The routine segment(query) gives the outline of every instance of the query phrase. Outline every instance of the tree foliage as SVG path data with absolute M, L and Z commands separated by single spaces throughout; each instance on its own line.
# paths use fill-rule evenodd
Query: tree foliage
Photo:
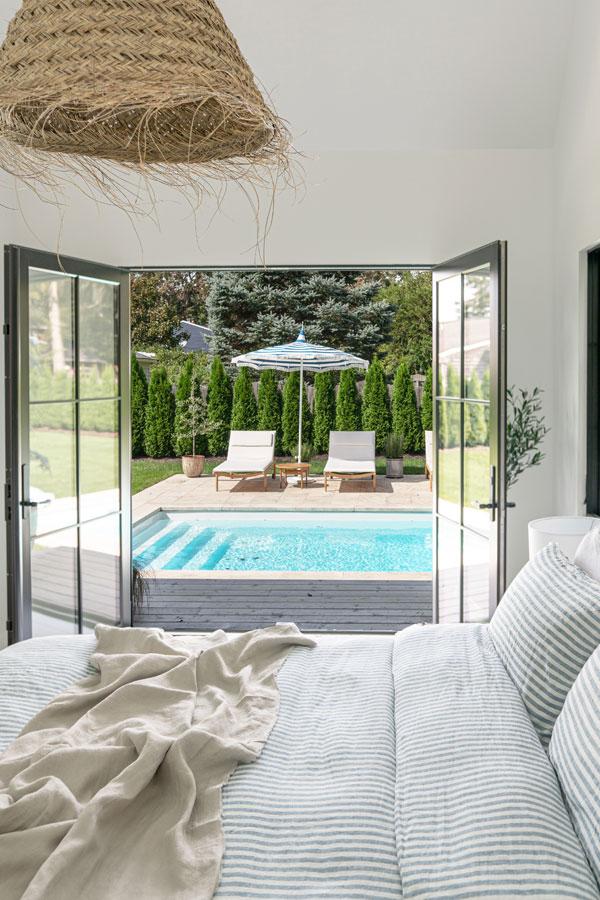
M 410 373 L 424 373 L 431 366 L 432 358 L 432 284 L 430 272 L 405 271 L 397 274 L 394 282 L 381 289 L 378 295 L 379 300 L 388 302 L 393 306 L 394 314 L 390 329 L 390 338 L 383 349 L 385 370 L 389 373 L 395 372 L 399 363 L 405 363 Z
M 176 398 L 176 406 L 174 430 L 174 448 L 177 455 L 182 456 L 191 454 L 195 442 L 195 452 L 201 454 L 205 452 L 207 443 L 206 435 L 201 432 L 203 428 L 206 410 L 202 395 L 202 383 L 196 371 L 193 354 L 188 354 L 183 366 L 177 383 Z
M 180 338 L 176 333 L 180 326 L 181 320 L 188 320 L 198 324 L 205 324 L 207 320 L 206 301 L 208 286 L 207 276 L 202 272 L 174 271 L 172 272 L 147 272 L 134 274 L 131 279 L 131 333 L 132 345 L 136 350 L 151 349 L 157 346 L 166 348 L 178 346 Z
M 431 365 L 427 371 L 423 389 L 420 412 L 422 425 L 424 431 L 432 431 L 433 427 L 433 371 Z
M 329 445 L 329 435 L 331 430 L 335 430 L 336 424 L 336 411 L 335 386 L 332 373 L 327 371 L 316 373 L 314 381 L 313 417 L 313 443 L 314 449 L 318 454 L 327 452 Z
M 156 458 L 170 457 L 172 451 L 175 411 L 175 400 L 165 368 L 160 366 L 153 369 L 148 390 L 148 400 L 146 410 L 145 437 L 145 449 L 148 456 Z
M 208 436 L 208 450 L 211 455 L 220 455 L 226 453 L 228 445 L 232 407 L 232 393 L 231 382 L 220 358 L 216 356 L 213 360 L 211 367 L 207 399 L 207 423 L 213 429 Z
M 341 371 L 336 404 L 336 431 L 361 431 L 361 404 L 356 382 L 356 372 L 352 369 Z
M 484 404 L 468 402 L 466 406 L 465 415 L 465 446 L 479 446 L 486 445 L 487 441 L 487 435 L 486 408 Z M 482 400 L 483 396 L 482 385 L 476 370 L 474 370 L 468 380 L 467 385 L 467 394 L 470 400 Z
M 249 368 L 241 367 L 236 377 L 233 390 L 233 403 L 231 421 L 231 429 L 245 431 L 256 430 L 258 421 L 257 404 L 253 389 L 252 377 Z
M 294 341 L 303 323 L 308 341 L 327 345 L 370 358 L 380 344 L 388 338 L 393 309 L 388 299 L 379 299 L 380 283 L 375 280 L 363 280 L 358 272 L 310 272 L 300 271 L 217 272 L 210 276 L 210 288 L 207 299 L 209 324 L 214 334 L 213 343 L 215 350 L 226 360 L 259 347 Z
M 443 449 L 450 449 L 460 446 L 461 438 L 460 403 L 452 400 L 445 400 L 440 403 L 440 444 Z M 443 391 L 445 396 L 458 399 L 460 395 L 460 378 L 456 370 L 452 365 L 448 365 L 446 372 L 446 378 Z
M 279 387 L 277 374 L 274 370 L 269 369 L 261 371 L 258 388 L 258 430 L 275 431 L 276 435 L 275 448 L 277 453 L 281 453 L 282 447 L 282 399 Z
M 379 359 L 375 357 L 366 373 L 362 406 L 362 426 L 364 431 L 375 431 L 376 439 L 376 447 L 377 451 L 384 451 L 391 424 L 390 405 L 388 391 L 383 366 Z
M 131 360 L 131 449 L 133 457 L 143 456 L 145 452 L 145 431 L 146 409 L 148 393 L 148 384 L 143 370 L 133 352 Z
M 422 452 L 424 445 L 424 438 L 422 425 L 417 405 L 413 383 L 407 364 L 401 362 L 396 371 L 392 392 L 392 430 L 403 437 L 404 447 L 407 452 Z
M 300 373 L 296 371 L 288 374 L 285 380 L 283 392 L 282 435 L 282 444 L 285 451 L 292 453 L 297 450 L 298 440 L 298 428 L 300 380 Z M 304 384 L 302 410 L 302 443 L 311 443 L 311 418 L 306 386 Z
M 550 429 L 545 424 L 545 417 L 541 414 L 542 408 L 541 389 L 535 387 L 530 391 L 523 389 L 516 390 L 514 386 L 507 390 L 508 412 L 506 460 L 506 478 L 507 488 L 513 487 L 520 477 L 528 468 L 540 465 L 546 456 L 539 448 Z

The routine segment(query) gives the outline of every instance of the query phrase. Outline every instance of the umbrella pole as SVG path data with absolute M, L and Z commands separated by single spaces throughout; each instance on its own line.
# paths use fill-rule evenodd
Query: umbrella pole
M 303 362 L 301 359 L 300 368 L 300 379 L 299 402 L 299 420 L 298 443 L 298 449 L 297 462 L 301 464 L 302 430 L 303 395 Z

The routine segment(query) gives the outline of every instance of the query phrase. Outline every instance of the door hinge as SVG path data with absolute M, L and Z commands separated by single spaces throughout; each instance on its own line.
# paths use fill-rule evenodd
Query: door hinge
M 11 510 L 12 506 L 11 501 L 11 487 L 9 483 L 5 483 L 4 490 L 5 498 L 5 521 L 11 521 Z
M 12 633 L 13 629 L 13 621 L 11 620 L 7 620 L 6 623 L 6 630 L 8 633 Z
M 3 335 L 8 335 L 9 333 L 9 325 L 8 323 L 4 323 L 2 327 L 2 331 Z

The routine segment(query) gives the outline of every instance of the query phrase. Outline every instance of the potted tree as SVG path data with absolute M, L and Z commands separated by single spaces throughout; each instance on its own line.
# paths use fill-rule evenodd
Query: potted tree
M 191 442 L 191 455 L 185 454 L 181 457 L 183 474 L 191 478 L 201 476 L 205 462 L 205 455 L 196 453 L 197 445 L 199 438 L 205 436 L 215 430 L 215 425 L 205 425 L 205 404 L 201 394 L 197 387 L 195 378 L 193 379 L 189 396 L 177 401 L 178 439 Z
M 394 432 L 388 435 L 386 442 L 386 477 L 400 479 L 404 477 L 403 466 L 403 436 Z

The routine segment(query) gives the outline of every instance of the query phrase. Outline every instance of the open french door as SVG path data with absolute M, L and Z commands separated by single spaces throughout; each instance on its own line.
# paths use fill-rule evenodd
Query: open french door
M 433 274 L 434 334 L 434 471 L 433 475 L 434 515 L 433 617 L 436 622 L 486 622 L 491 617 L 504 591 L 506 547 L 505 431 L 506 425 L 506 243 L 496 242 L 437 266 Z
M 98 622 L 128 624 L 131 620 L 130 532 L 129 326 L 128 277 L 124 270 L 13 246 L 5 248 L 6 294 L 6 421 L 7 459 L 5 499 L 8 539 L 8 631 L 10 642 L 36 636 L 87 632 Z

